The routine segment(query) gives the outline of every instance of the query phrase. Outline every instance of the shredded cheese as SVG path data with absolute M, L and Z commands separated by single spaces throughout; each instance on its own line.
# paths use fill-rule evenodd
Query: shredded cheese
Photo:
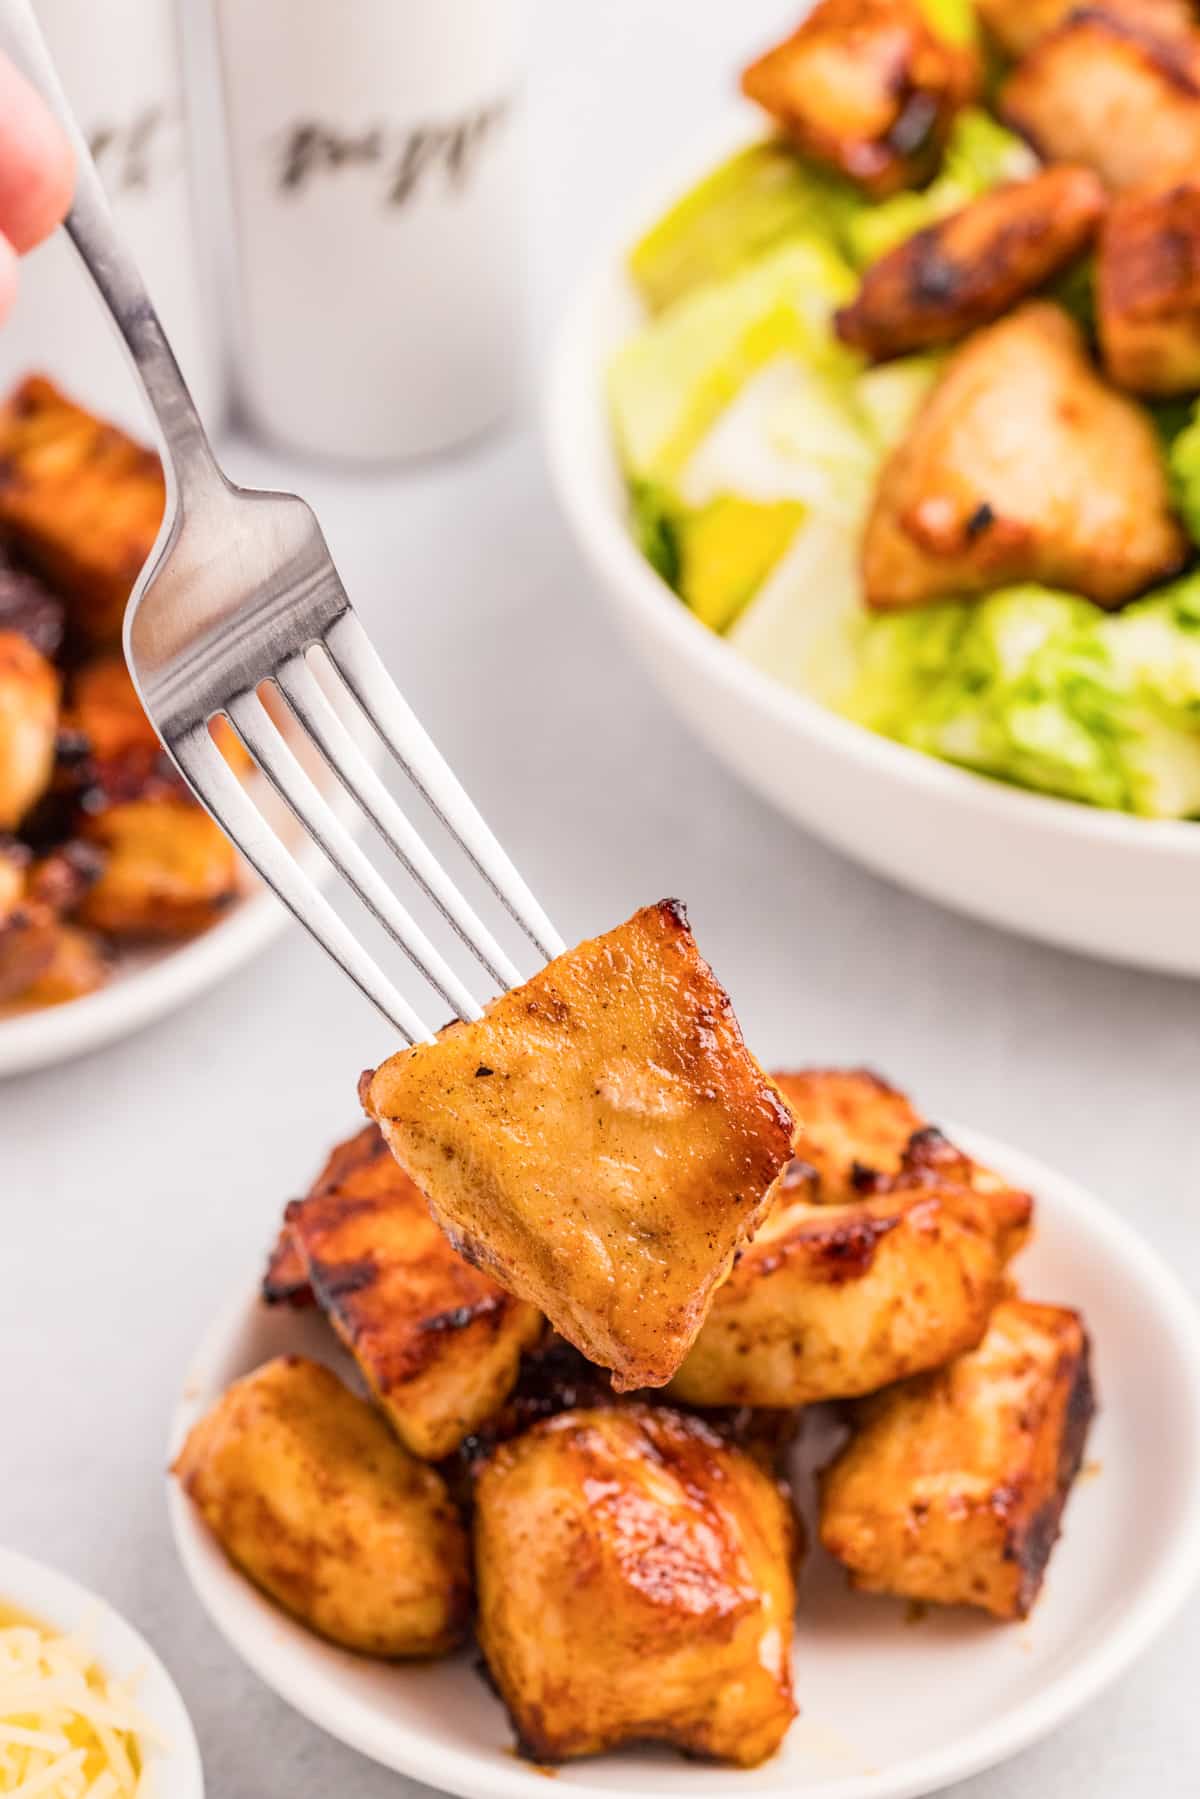
M 152 1799 L 144 1748 L 156 1741 L 155 1732 L 134 1701 L 132 1684 L 108 1676 L 96 1662 L 85 1631 L 69 1636 L 55 1634 L 30 1621 L 0 1624 L 0 1794 L 7 1799 Z

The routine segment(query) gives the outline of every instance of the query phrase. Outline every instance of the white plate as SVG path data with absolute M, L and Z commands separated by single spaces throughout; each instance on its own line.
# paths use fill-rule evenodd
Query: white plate
M 96 1662 L 110 1675 L 135 1680 L 135 1699 L 163 1742 L 161 1748 L 148 1747 L 146 1765 L 152 1773 L 155 1799 L 203 1799 L 204 1787 L 201 1761 L 192 1725 L 178 1691 L 165 1668 L 144 1638 L 115 1609 L 59 1571 L 9 1549 L 0 1548 L 0 1602 L 28 1614 L 34 1621 L 67 1634 L 86 1624 L 94 1646 Z
M 1052 1729 L 1118 1678 L 1183 1602 L 1200 1569 L 1200 1325 L 1191 1303 L 1172 1275 L 1127 1224 L 1064 1178 L 996 1143 L 954 1130 L 972 1154 L 1039 1196 L 1038 1237 L 1020 1265 L 1029 1296 L 1076 1305 L 1085 1312 L 1094 1338 L 1100 1411 L 1087 1451 L 1090 1469 L 1077 1484 L 1041 1601 L 1027 1625 L 1005 1626 L 960 1611 L 933 1613 L 914 1626 L 898 1603 L 850 1594 L 837 1568 L 815 1552 L 803 1575 L 794 1659 L 801 1716 L 776 1759 L 753 1773 L 708 1768 L 664 1752 L 633 1750 L 567 1766 L 558 1774 L 558 1786 L 594 1795 L 684 1796 L 773 1795 L 780 1799 L 898 1799 L 928 1793 L 1006 1758 Z M 506 1717 L 468 1655 L 427 1667 L 375 1664 L 328 1647 L 287 1618 L 232 1569 L 173 1482 L 168 1502 L 179 1551 L 196 1591 L 221 1632 L 265 1682 L 326 1731 L 386 1766 L 454 1793 L 496 1799 L 547 1799 L 545 1776 L 514 1758 Z M 278 1352 L 297 1350 L 337 1361 L 330 1333 L 316 1316 L 267 1310 L 252 1293 L 219 1320 L 199 1351 L 174 1421 L 171 1452 L 229 1382 Z
M 244 894 L 219 923 L 183 944 L 136 952 L 119 951 L 109 981 L 94 993 L 67 1003 L 0 1018 L 0 1077 L 27 1072 L 91 1051 L 129 1034 L 180 1007 L 221 982 L 257 956 L 285 929 L 290 916 L 281 903 L 246 869 Z M 283 804 L 271 794 L 262 777 L 256 775 L 249 788 L 263 812 L 293 850 L 302 869 L 321 885 L 332 872 L 321 853 L 301 834 Z M 318 667 L 314 671 L 362 750 L 374 764 L 380 759 L 380 745 L 362 716 L 339 689 L 335 678 Z M 299 757 L 329 799 L 332 809 L 353 831 L 361 822 L 361 815 L 311 749 L 304 746 Z M 295 745 L 300 734 L 287 732 Z
M 930 897 L 1008 929 L 1118 961 L 1198 976 L 1200 970 L 1200 823 L 1143 820 L 1004 786 L 878 737 L 760 671 L 696 619 L 645 561 L 630 535 L 624 487 L 616 459 L 606 399 L 606 367 L 641 313 L 623 259 L 639 232 L 681 192 L 756 131 L 748 113 L 739 113 L 704 141 L 633 217 L 580 290 L 570 310 L 553 359 L 546 399 L 549 466 L 568 521 L 628 635 L 670 701 L 717 755 L 783 811 L 877 871 Z

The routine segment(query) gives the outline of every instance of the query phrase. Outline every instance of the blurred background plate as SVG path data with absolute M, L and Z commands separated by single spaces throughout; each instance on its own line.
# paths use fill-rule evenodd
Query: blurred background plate
M 567 522 L 634 648 L 671 704 L 718 757 L 781 811 L 880 874 L 941 903 L 1003 928 L 1114 961 L 1180 974 L 1200 976 L 1200 823 L 1142 819 L 1003 785 L 877 736 L 751 664 L 692 614 L 646 561 L 630 532 L 627 498 L 611 430 L 605 378 L 612 356 L 643 315 L 624 263 L 627 252 L 650 221 L 732 150 L 762 134 L 749 109 L 738 109 L 714 126 L 655 186 L 580 288 L 568 312 L 549 371 L 546 424 L 550 469 Z
M 66 1634 L 85 1626 L 94 1647 L 95 1659 L 107 1674 L 134 1681 L 136 1702 L 162 1738 L 163 1749 L 150 1749 L 146 1763 L 155 1799 L 203 1799 L 204 1785 L 200 1756 L 191 1722 L 179 1693 L 168 1672 L 145 1639 L 105 1601 L 51 1567 L 9 1549 L 0 1547 L 0 1601 L 52 1630 Z
M 664 1751 L 636 1749 L 558 1768 L 559 1789 L 591 1795 L 731 1799 L 912 1799 L 1001 1761 L 1046 1734 L 1117 1679 L 1184 1602 L 1200 1568 L 1200 1323 L 1175 1278 L 1133 1231 L 1096 1200 L 1047 1167 L 977 1135 L 948 1127 L 972 1156 L 1038 1196 L 1036 1240 L 1020 1262 L 1023 1292 L 1082 1309 L 1094 1339 L 1100 1411 L 1041 1600 L 1029 1622 L 1005 1627 L 961 1610 L 928 1613 L 916 1626 L 904 1604 L 853 1595 L 835 1565 L 819 1551 L 811 1552 L 802 1575 L 795 1659 L 800 1715 L 777 1758 L 750 1772 L 703 1766 Z M 172 1481 L 167 1496 L 176 1543 L 187 1573 L 210 1617 L 247 1664 L 286 1701 L 335 1737 L 384 1765 L 452 1793 L 495 1799 L 546 1799 L 545 1772 L 515 1757 L 509 1723 L 469 1652 L 437 1664 L 386 1664 L 341 1652 L 294 1623 L 236 1572 Z M 216 1322 L 195 1360 L 173 1423 L 171 1453 L 229 1383 L 278 1353 L 297 1352 L 335 1363 L 339 1353 L 322 1318 L 261 1305 L 256 1288 Z M 815 1429 L 800 1448 L 808 1459 L 826 1454 Z

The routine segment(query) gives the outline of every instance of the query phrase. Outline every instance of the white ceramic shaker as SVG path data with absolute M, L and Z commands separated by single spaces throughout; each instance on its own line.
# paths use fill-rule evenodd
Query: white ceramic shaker
M 523 256 L 520 121 L 527 0 L 215 0 L 237 238 L 239 394 L 253 424 L 276 443 L 321 456 L 382 461 L 439 452 L 478 435 L 508 412 L 519 374 Z
M 68 96 L 91 147 L 117 222 L 139 263 L 174 344 L 181 364 L 210 428 L 219 425 L 223 401 L 211 301 L 203 290 L 192 215 L 178 21 L 172 0 L 37 0 L 36 10 Z M 0 387 L 5 392 L 30 369 L 47 373 L 84 405 L 146 435 L 149 421 L 138 387 L 90 281 L 62 233 L 58 234 L 23 262 L 18 301 L 0 336 Z

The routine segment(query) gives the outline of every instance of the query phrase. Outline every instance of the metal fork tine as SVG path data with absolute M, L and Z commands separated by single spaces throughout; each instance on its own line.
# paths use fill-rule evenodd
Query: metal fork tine
M 275 679 L 301 726 L 308 732 L 348 794 L 362 807 L 381 836 L 502 990 L 521 984 L 521 974 L 429 851 L 343 723 L 302 654 L 289 659 L 275 670 Z
M 411 1044 L 432 1038 L 433 1033 L 377 967 L 265 821 L 213 743 L 206 725 L 198 725 L 173 741 L 170 752 L 194 791 L 216 822 L 237 845 L 244 857 L 406 1042 Z
M 348 609 L 327 628 L 321 641 L 336 669 L 387 747 L 535 947 L 548 960 L 564 952 L 564 943 L 395 685 L 356 616 Z
M 481 1017 L 481 1007 L 393 893 L 313 783 L 254 692 L 246 691 L 230 700 L 225 713 L 276 791 L 374 916 L 456 1014 L 465 1021 Z

